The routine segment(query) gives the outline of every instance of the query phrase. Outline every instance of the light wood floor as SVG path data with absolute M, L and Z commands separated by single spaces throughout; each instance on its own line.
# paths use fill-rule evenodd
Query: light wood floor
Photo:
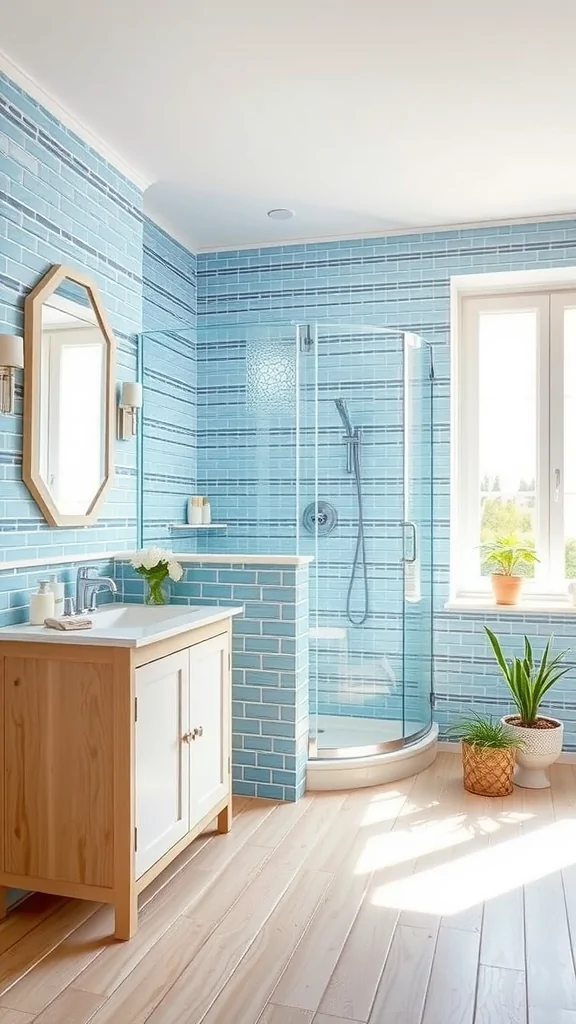
M 233 830 L 228 836 L 203 835 L 143 896 L 139 933 L 129 944 L 111 941 L 112 914 L 109 908 L 35 894 L 0 924 L 0 1024 L 137 1024 L 345 1024 L 576 1024 L 576 778 L 573 766 L 555 766 L 551 791 L 518 791 L 503 801 L 468 796 L 462 789 L 458 756 L 442 753 L 431 769 L 407 782 L 356 792 L 308 796 L 294 806 L 238 799 Z

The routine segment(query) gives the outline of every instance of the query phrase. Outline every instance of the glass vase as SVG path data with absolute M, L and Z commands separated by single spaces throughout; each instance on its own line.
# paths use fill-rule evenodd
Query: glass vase
M 168 603 L 168 588 L 166 578 L 161 579 L 145 579 L 145 590 L 144 601 L 146 605 L 164 605 Z

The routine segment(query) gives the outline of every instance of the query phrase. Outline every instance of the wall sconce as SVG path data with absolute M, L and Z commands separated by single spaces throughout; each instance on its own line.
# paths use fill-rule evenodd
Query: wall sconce
M 23 339 L 19 336 L 8 334 L 0 334 L 0 414 L 13 414 L 15 406 L 15 369 L 22 369 L 24 365 Z
M 118 440 L 129 440 L 135 437 L 137 432 L 137 410 L 141 408 L 143 403 L 142 386 L 139 382 L 125 382 L 122 386 L 121 395 L 118 412 Z

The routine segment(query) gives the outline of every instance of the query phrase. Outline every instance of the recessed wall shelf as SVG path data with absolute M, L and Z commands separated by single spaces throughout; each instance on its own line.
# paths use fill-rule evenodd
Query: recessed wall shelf
M 169 529 L 174 530 L 190 530 L 213 529 L 226 529 L 228 524 L 221 523 L 201 524 L 186 524 L 176 523 L 174 524 L 169 524 Z

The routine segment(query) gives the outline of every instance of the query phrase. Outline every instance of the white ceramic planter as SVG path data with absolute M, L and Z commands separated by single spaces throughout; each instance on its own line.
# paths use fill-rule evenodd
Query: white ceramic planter
M 532 729 L 518 726 L 509 721 L 514 715 L 502 717 L 502 722 L 523 741 L 524 745 L 522 749 L 518 749 L 516 756 L 516 766 L 514 778 L 515 784 L 521 787 L 538 789 L 550 787 L 550 780 L 547 770 L 559 757 L 562 750 L 564 728 L 563 723 L 549 715 L 543 716 L 556 723 L 558 728 L 548 729 Z

